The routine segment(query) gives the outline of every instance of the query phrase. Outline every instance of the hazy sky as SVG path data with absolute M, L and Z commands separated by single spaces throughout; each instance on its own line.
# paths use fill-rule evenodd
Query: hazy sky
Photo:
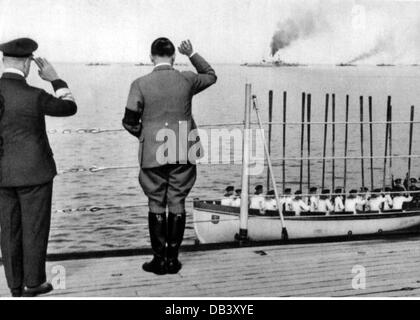
M 249 59 L 260 59 L 267 54 L 272 33 L 278 19 L 278 11 L 285 1 L 258 0 L 108 0 L 0 0 L 0 38 L 4 40 L 20 36 L 31 36 L 40 42 L 40 53 L 61 61 L 86 61 L 95 60 L 128 61 L 148 60 L 150 43 L 159 36 L 167 36 L 177 43 L 186 38 L 191 39 L 197 50 L 203 52 L 211 59 L 219 62 Z
M 316 22 L 317 28 L 314 33 L 301 38 L 283 51 L 286 59 L 313 62 L 331 62 L 328 60 L 348 59 L 373 49 L 379 34 L 383 34 L 384 25 L 406 21 L 406 26 L 400 30 L 414 28 L 419 29 L 417 14 L 406 20 L 403 13 L 412 14 L 414 6 L 388 1 L 328 0 L 130 0 L 0 0 L 0 40 L 5 41 L 15 37 L 28 36 L 37 40 L 41 46 L 37 54 L 46 56 L 55 61 L 108 61 L 123 62 L 148 61 L 151 41 L 160 36 L 167 36 L 177 44 L 185 38 L 191 39 L 197 51 L 202 52 L 211 62 L 231 62 L 258 61 L 268 56 L 270 49 L 270 42 L 279 22 L 285 19 L 301 19 L 307 17 L 306 10 Z M 351 18 L 354 13 L 354 6 L 361 3 L 368 8 L 370 25 L 368 30 L 353 30 Z M 408 49 L 414 58 L 420 50 L 411 46 Z

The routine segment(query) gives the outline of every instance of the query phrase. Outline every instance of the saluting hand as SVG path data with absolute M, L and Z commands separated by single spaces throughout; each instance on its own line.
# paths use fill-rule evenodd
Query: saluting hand
M 59 77 L 55 69 L 54 68 L 46 59 L 42 58 L 35 58 L 34 60 L 37 65 L 40 69 L 38 73 L 41 78 L 46 81 L 51 82 L 59 79 Z
M 189 57 L 193 54 L 193 48 L 191 43 L 190 40 L 185 40 L 187 41 L 182 41 L 182 42 L 178 48 L 178 49 L 180 53 Z

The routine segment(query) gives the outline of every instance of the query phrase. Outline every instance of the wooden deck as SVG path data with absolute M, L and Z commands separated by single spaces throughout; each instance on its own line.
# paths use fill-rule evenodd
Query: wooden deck
M 49 296 L 68 297 L 230 297 L 302 297 L 336 297 L 405 296 L 420 296 L 420 236 L 411 237 L 344 242 L 285 245 L 185 252 L 180 255 L 185 266 L 178 275 L 164 276 L 157 276 L 145 273 L 141 269 L 142 263 L 148 260 L 150 256 L 143 256 L 59 261 L 47 263 L 49 271 L 54 266 L 64 266 L 66 273 L 66 290 L 56 290 Z M 357 290 L 352 288 L 352 281 L 355 275 L 352 271 L 355 265 L 363 266 L 366 271 L 366 288 Z M 3 271 L 0 271 L 0 296 L 8 296 Z

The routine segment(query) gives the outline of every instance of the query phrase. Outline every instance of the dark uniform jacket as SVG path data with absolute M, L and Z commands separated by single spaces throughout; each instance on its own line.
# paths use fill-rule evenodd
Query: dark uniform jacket
M 55 91 L 60 90 L 64 93 L 61 98 L 57 98 L 38 88 L 29 86 L 24 77 L 14 73 L 4 73 L 0 80 L 0 94 L 3 101 L 3 114 L 0 120 L 0 187 L 15 187 L 39 185 L 51 181 L 57 173 L 52 151 L 49 144 L 45 124 L 45 115 L 56 116 L 69 116 L 77 113 L 77 105 L 65 94 L 67 85 L 63 80 L 57 80 L 52 83 Z
M 188 136 L 192 130 L 197 129 L 191 111 L 193 97 L 216 82 L 217 78 L 214 69 L 197 53 L 191 57 L 191 61 L 198 73 L 189 71 L 181 72 L 168 65 L 157 66 L 151 73 L 134 81 L 131 86 L 127 105 L 127 109 L 137 111 L 141 116 L 142 131 L 139 138 L 140 142 L 139 159 L 140 164 L 143 169 L 159 167 L 168 164 L 178 164 L 195 163 L 194 158 L 200 158 L 199 151 L 192 157 L 188 157 L 188 152 L 194 144 L 197 148 L 198 135 L 190 135 L 191 141 L 188 141 Z M 165 157 L 160 157 L 164 148 L 168 151 Z

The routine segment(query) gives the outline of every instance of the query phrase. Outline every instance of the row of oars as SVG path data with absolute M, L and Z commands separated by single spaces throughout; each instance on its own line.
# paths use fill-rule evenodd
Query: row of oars
M 300 166 L 299 185 L 301 190 L 303 189 L 305 126 L 306 121 L 307 157 L 307 180 L 308 190 L 311 186 L 311 123 L 312 103 L 311 94 L 302 93 L 302 101 L 300 133 Z M 387 170 L 392 173 L 392 110 L 391 97 L 389 96 L 387 102 L 386 128 L 385 131 L 385 148 L 383 171 L 383 187 L 386 187 Z M 372 190 L 375 186 L 374 171 L 373 115 L 373 98 L 369 96 L 368 100 L 370 163 L 370 186 Z M 334 191 L 336 184 L 335 172 L 336 166 L 335 158 L 336 154 L 336 103 L 335 94 L 331 94 L 332 140 L 331 148 L 332 156 L 332 177 L 331 186 Z M 326 164 L 327 146 L 330 94 L 326 94 L 325 100 L 323 146 L 322 174 L 321 189 L 325 189 L 326 171 Z M 364 147 L 365 143 L 364 128 L 365 124 L 367 124 L 364 120 L 364 97 L 360 95 L 360 136 L 361 168 L 361 184 L 362 188 L 366 188 L 365 179 L 365 152 Z M 345 105 L 344 148 L 344 171 L 343 186 L 345 191 L 347 187 L 348 156 L 349 138 L 349 112 L 350 106 L 349 99 L 349 95 L 346 95 Z M 283 113 L 282 166 L 282 178 L 283 192 L 286 187 L 286 164 L 287 114 L 287 92 L 283 92 Z M 409 137 L 408 178 L 411 174 L 411 163 L 413 136 L 414 112 L 414 106 L 411 105 Z M 269 91 L 269 107 L 268 146 L 271 155 L 271 151 L 273 108 L 273 91 Z M 267 178 L 267 190 L 270 190 L 270 172 L 268 169 Z

